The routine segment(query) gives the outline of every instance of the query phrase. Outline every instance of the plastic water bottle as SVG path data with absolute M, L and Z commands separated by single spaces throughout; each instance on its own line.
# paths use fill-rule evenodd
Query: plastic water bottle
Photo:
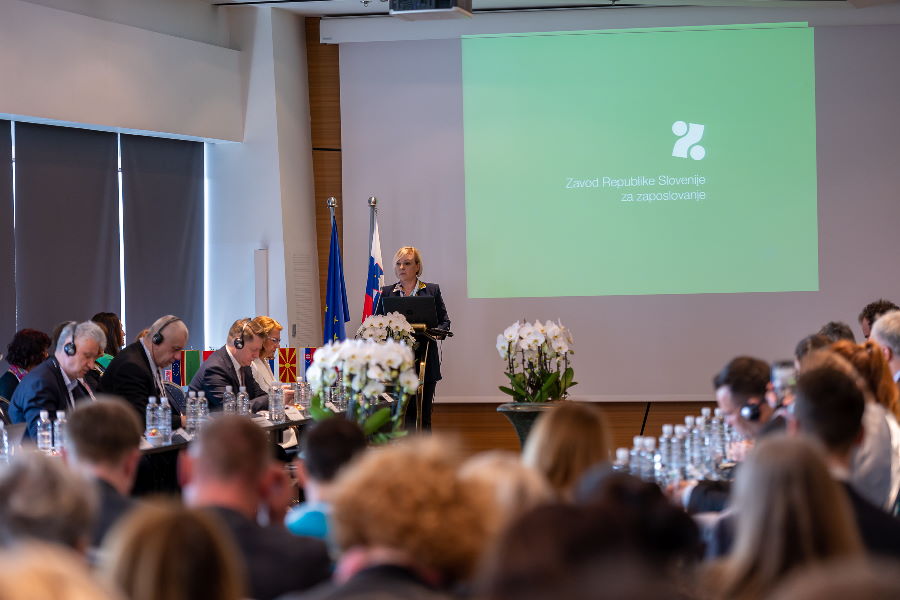
M 710 446 L 710 460 L 714 471 L 717 471 L 719 464 L 725 460 L 727 442 L 724 422 L 721 415 L 721 410 L 717 408 L 714 412 L 710 424 L 709 444 Z
M 273 422 L 280 423 L 285 420 L 285 416 L 283 394 L 283 389 L 279 386 L 275 386 L 269 393 L 269 420 Z
M 159 423 L 159 413 L 156 397 L 150 396 L 146 408 L 145 438 L 152 443 L 158 442 L 160 438 Z
M 49 417 L 49 412 L 46 410 L 41 410 L 39 414 L 39 418 L 36 429 L 37 439 L 37 447 L 39 451 L 49 454 L 52 452 L 52 447 L 53 427 Z
M 656 445 L 656 438 L 652 436 L 645 436 L 642 441 L 643 446 L 641 454 L 641 471 L 640 476 L 644 481 L 653 482 L 654 478 L 655 464 L 657 460 Z
M 642 436 L 633 436 L 633 447 L 630 449 L 629 460 L 630 473 L 640 478 L 642 470 L 642 459 L 641 455 L 643 448 L 643 440 Z
M 671 479 L 670 483 L 675 483 L 684 479 L 685 475 L 684 471 L 685 465 L 685 447 L 686 429 L 684 425 L 674 425 L 674 436 L 671 447 L 671 462 L 669 471 Z
M 659 459 L 655 464 L 655 478 L 658 483 L 663 486 L 667 485 L 671 479 L 670 474 L 672 455 L 672 449 L 674 428 L 672 424 L 666 424 L 662 426 L 662 434 L 658 440 L 658 450 L 657 454 Z
M 0 420 L 0 464 L 8 464 L 10 456 L 9 451 L 9 442 L 8 433 L 2 420 Z
M 65 411 L 56 411 L 56 419 L 53 424 L 53 454 L 61 454 L 66 445 L 66 429 L 67 423 Z
M 691 432 L 691 450 L 690 463 L 692 471 L 692 476 L 698 480 L 706 477 L 706 472 L 707 458 L 705 433 L 706 425 L 704 416 L 696 417 L 695 426 Z
M 630 472 L 629 465 L 629 461 L 630 453 L 628 448 L 622 447 L 616 449 L 615 456 L 615 461 L 612 469 L 617 472 L 626 473 L 626 474 Z
M 222 396 L 223 410 L 224 414 L 234 414 L 237 412 L 236 399 L 232 386 L 226 386 Z
M 200 391 L 198 394 L 196 409 L 196 425 L 197 429 L 201 428 L 208 422 L 209 416 L 209 406 L 204 391 Z
M 192 435 L 196 433 L 197 427 L 197 417 L 198 399 L 195 391 L 190 391 L 187 398 L 186 409 L 186 429 L 188 433 Z
M 239 415 L 250 416 L 250 401 L 245 386 L 240 386 L 237 398 L 237 406 Z
M 172 414 L 171 407 L 166 397 L 162 397 L 159 402 L 158 425 L 162 435 L 164 444 L 168 444 L 171 442 L 172 430 Z

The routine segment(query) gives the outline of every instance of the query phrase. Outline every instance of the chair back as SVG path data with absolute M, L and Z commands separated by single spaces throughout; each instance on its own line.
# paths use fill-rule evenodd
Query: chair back
M 9 412 L 9 406 L 10 404 L 8 399 L 0 395 L 0 417 L 5 425 L 10 425 Z
M 164 382 L 165 391 L 171 405 L 182 415 L 186 414 L 185 396 L 183 390 L 175 384 L 171 382 Z

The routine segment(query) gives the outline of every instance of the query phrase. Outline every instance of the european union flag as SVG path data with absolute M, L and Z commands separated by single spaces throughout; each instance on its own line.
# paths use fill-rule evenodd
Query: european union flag
M 327 285 L 325 314 L 323 332 L 324 343 L 336 341 L 342 341 L 346 339 L 345 324 L 349 319 L 349 311 L 342 265 L 336 222 L 332 216 L 332 224 Z

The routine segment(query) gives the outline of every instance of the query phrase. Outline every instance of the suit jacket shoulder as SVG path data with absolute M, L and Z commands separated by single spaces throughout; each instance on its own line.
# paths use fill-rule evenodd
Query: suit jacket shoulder
M 36 439 L 36 425 L 41 410 L 46 410 L 53 416 L 57 410 L 67 410 L 69 405 L 69 396 L 59 367 L 55 358 L 51 357 L 46 360 L 35 368 L 24 377 L 10 399 L 10 420 L 14 423 L 26 423 L 26 437 Z
M 135 410 L 143 422 L 146 415 L 146 407 L 150 396 L 159 397 L 161 393 L 157 386 L 149 361 L 140 341 L 125 347 L 110 363 L 100 382 L 100 392 L 118 396 L 126 400 Z

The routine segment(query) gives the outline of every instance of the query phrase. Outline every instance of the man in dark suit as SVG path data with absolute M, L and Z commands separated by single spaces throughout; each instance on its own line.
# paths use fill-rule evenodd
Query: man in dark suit
M 248 318 L 236 320 L 229 330 L 227 343 L 217 350 L 203 362 L 190 383 L 189 389 L 196 392 L 204 391 L 211 411 L 222 407 L 222 396 L 226 386 L 230 386 L 236 394 L 241 386 L 245 387 L 252 404 L 253 412 L 267 408 L 268 396 L 257 384 L 252 374 L 251 364 L 259 356 L 265 336 L 261 326 L 252 320 Z
M 82 378 L 94 365 L 96 359 L 102 354 L 106 341 L 105 332 L 95 323 L 89 321 L 80 323 L 71 322 L 62 329 L 54 355 L 36 367 L 23 378 L 10 400 L 9 415 L 12 423 L 26 423 L 26 437 L 36 440 L 36 427 L 41 410 L 47 410 L 53 420 L 57 411 L 69 411 L 83 398 L 92 396 L 92 392 Z
M 186 346 L 189 333 L 187 326 L 177 317 L 168 315 L 156 320 L 145 335 L 137 341 L 124 348 L 109 364 L 100 382 L 99 392 L 118 396 L 127 401 L 135 410 L 142 424 L 146 418 L 146 409 L 149 397 L 162 398 L 165 394 L 163 370 L 171 366 L 176 357 Z M 181 426 L 181 416 L 173 405 L 172 410 L 172 426 L 174 430 Z
M 232 536 L 243 560 L 249 584 L 248 596 L 260 600 L 275 598 L 290 591 L 304 590 L 330 577 L 330 559 L 323 541 L 292 535 L 282 526 L 292 490 L 283 468 L 272 461 L 270 445 L 264 431 L 247 418 L 235 415 L 224 415 L 209 423 L 180 458 L 180 471 L 185 501 L 189 506 L 207 509 Z M 263 526 L 256 522 L 261 505 L 267 509 L 269 525 Z
M 102 399 L 95 402 L 80 404 L 68 418 L 67 445 L 64 451 L 66 461 L 72 469 L 79 472 L 94 483 L 99 502 L 92 533 L 91 547 L 98 548 L 109 529 L 127 512 L 133 507 L 135 502 L 128 498 L 136 477 L 138 463 L 141 456 L 139 449 L 142 433 L 142 426 L 132 410 L 119 399 L 112 398 Z
M 419 278 L 424 268 L 420 252 L 415 247 L 403 247 L 398 250 L 394 258 L 394 271 L 399 281 L 395 284 L 381 287 L 381 298 L 376 307 L 375 314 L 384 314 L 383 298 L 393 296 L 407 297 L 414 296 L 427 296 L 434 297 L 437 316 L 437 324 L 435 329 L 449 331 L 451 323 L 438 284 L 422 282 Z M 422 429 L 427 431 L 431 429 L 433 399 L 437 383 L 442 377 L 440 367 L 440 358 L 436 342 L 423 335 L 417 335 L 418 344 L 415 353 L 418 364 L 427 356 L 423 389 Z M 416 404 L 412 400 L 408 406 L 405 420 L 407 428 L 414 428 L 416 420 Z

